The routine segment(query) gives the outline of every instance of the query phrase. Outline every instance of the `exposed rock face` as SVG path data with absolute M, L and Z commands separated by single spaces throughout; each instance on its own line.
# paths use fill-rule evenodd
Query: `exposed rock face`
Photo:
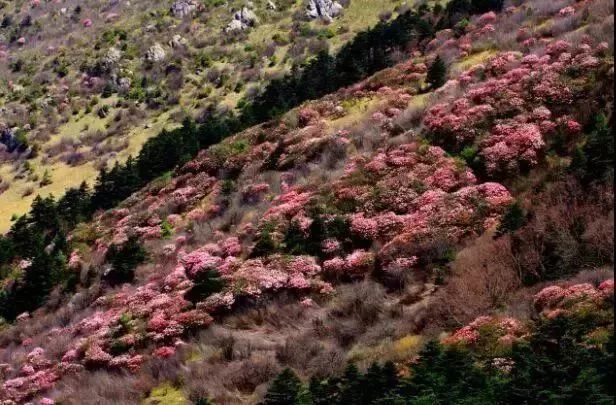
M 163 61 L 166 57 L 166 53 L 164 49 L 161 44 L 157 43 L 156 43 L 151 47 L 150 47 L 145 56 L 146 60 L 153 63 L 158 63 Z
M 103 62 L 106 67 L 110 68 L 118 64 L 121 59 L 122 55 L 121 51 L 114 47 L 113 47 L 108 50 L 108 51 L 104 58 L 103 57 Z
M 234 32 L 245 30 L 256 25 L 259 21 L 257 16 L 249 7 L 244 7 L 239 11 L 234 14 L 233 20 L 229 23 L 225 29 L 225 32 L 229 33 Z
M 173 3 L 171 7 L 171 11 L 175 17 L 179 18 L 183 18 L 189 16 L 190 16 L 200 8 L 200 4 L 193 0 L 181 0 Z
M 307 7 L 307 16 L 311 18 L 319 18 L 327 21 L 331 21 L 335 17 L 339 16 L 343 8 L 341 4 L 335 1 L 329 0 L 309 0 Z
M 175 34 L 169 42 L 169 46 L 173 48 L 180 48 L 186 45 L 187 44 L 187 40 L 181 36 L 177 34 Z
M 123 92 L 128 92 L 130 89 L 132 82 L 132 81 L 130 78 L 126 77 L 121 77 L 123 78 L 119 78 L 118 83 L 119 89 Z
M 24 145 L 19 142 L 14 134 L 13 130 L 2 124 L 0 124 L 0 145 L 4 145 L 2 149 L 9 153 L 12 153 L 16 151 L 20 153 L 24 152 L 28 148 Z

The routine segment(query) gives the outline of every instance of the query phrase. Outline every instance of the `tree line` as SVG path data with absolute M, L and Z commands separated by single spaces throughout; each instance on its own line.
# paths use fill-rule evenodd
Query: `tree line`
M 592 333 L 598 325 L 600 316 L 592 313 L 573 316 L 561 316 L 540 321 L 527 342 L 517 343 L 502 357 L 480 359 L 475 352 L 488 349 L 484 347 L 474 351 L 461 346 L 443 345 L 435 341 L 429 342 L 419 354 L 419 359 L 403 367 L 406 371 L 402 377 L 393 363 L 374 364 L 363 373 L 353 364 L 349 364 L 341 376 L 312 377 L 306 384 L 290 369 L 285 369 L 270 386 L 262 405 L 326 405 L 349 404 L 357 405 L 484 404 L 574 404 L 579 403 L 612 404 L 614 396 L 614 336 L 611 328 L 603 345 L 588 345 L 586 334 Z

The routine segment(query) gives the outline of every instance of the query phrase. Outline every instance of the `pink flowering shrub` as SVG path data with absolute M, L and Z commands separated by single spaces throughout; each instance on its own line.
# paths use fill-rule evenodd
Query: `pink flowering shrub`
M 274 199 L 272 206 L 264 215 L 264 219 L 268 220 L 280 217 L 291 217 L 299 213 L 304 208 L 311 198 L 312 194 L 308 192 L 300 192 L 296 190 L 289 190 L 284 194 L 280 195 Z
M 378 222 L 374 219 L 365 218 L 363 213 L 359 213 L 352 215 L 351 220 L 351 231 L 357 235 L 364 239 L 371 240 L 375 239 L 377 235 L 378 229 Z
M 45 391 L 53 387 L 53 384 L 59 379 L 59 374 L 55 371 L 50 369 L 46 369 L 24 377 L 18 377 L 5 381 L 2 385 L 2 389 L 4 392 L 0 394 L 4 397 L 12 398 L 16 401 L 23 402 L 40 392 Z
M 481 153 L 485 160 L 488 171 L 493 172 L 510 172 L 519 168 L 521 164 L 534 165 L 538 162 L 539 153 L 545 144 L 540 130 L 538 126 L 534 124 L 516 124 L 508 125 L 502 124 L 496 126 L 490 135 L 483 143 L 483 149 Z
M 110 354 L 104 351 L 98 343 L 92 343 L 85 352 L 85 361 L 87 365 L 95 367 L 107 365 L 113 358 Z
M 332 277 L 337 278 L 342 278 L 351 277 L 351 278 L 364 276 L 373 270 L 375 258 L 373 253 L 362 250 L 356 250 L 345 258 L 338 257 L 328 260 L 323 263 L 323 268 L 326 273 Z
M 224 256 L 238 256 L 242 251 L 242 245 L 237 237 L 231 237 L 224 240 L 221 245 Z
M 269 191 L 269 185 L 266 183 L 261 183 L 257 184 L 254 184 L 247 186 L 242 189 L 242 197 L 245 202 L 254 203 L 258 201 L 263 195 Z
M 567 17 L 572 15 L 575 14 L 575 9 L 572 7 L 570 5 L 559 10 L 559 16 L 563 17 Z
M 582 308 L 590 304 L 597 305 L 613 297 L 614 292 L 613 287 L 613 279 L 608 279 L 601 283 L 598 288 L 588 283 L 573 285 L 567 287 L 563 287 L 555 285 L 544 288 L 534 296 L 534 304 L 536 309 L 544 314 L 551 316 L 561 313 L 565 311 L 575 310 L 575 308 Z
M 184 267 L 188 277 L 194 277 L 198 273 L 206 270 L 215 269 L 222 264 L 222 258 L 208 253 L 205 248 L 203 248 L 181 256 L 180 261 Z
M 78 270 L 81 268 L 82 264 L 82 260 L 77 251 L 73 251 L 70 256 L 69 258 L 68 265 L 69 269 L 74 270 Z
M 135 374 L 140 368 L 144 361 L 144 357 L 141 355 L 132 355 L 124 354 L 126 355 L 121 355 L 113 358 L 108 364 L 112 367 L 125 369 Z
M 175 353 L 175 349 L 174 347 L 164 346 L 165 347 L 161 347 L 154 350 L 153 354 L 155 357 L 164 358 L 172 357 Z
M 494 344 L 505 346 L 509 346 L 514 342 L 522 338 L 526 331 L 526 329 L 520 322 L 513 318 L 502 318 L 486 316 L 480 316 L 466 326 L 456 331 L 450 336 L 444 340 L 444 343 L 453 344 L 476 345 L 481 339 L 494 340 Z

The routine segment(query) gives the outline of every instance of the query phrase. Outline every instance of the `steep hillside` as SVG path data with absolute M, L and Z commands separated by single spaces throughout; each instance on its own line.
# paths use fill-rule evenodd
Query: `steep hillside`
M 10 403 L 68 404 L 173 403 L 357 404 L 390 403 L 609 403 L 613 397 L 613 238 L 613 3 L 607 0 L 563 1 L 528 0 L 489 4 L 495 11 L 486 12 L 478 2 L 453 1 L 447 6 L 423 7 L 420 22 L 451 27 L 432 34 L 411 14 L 356 40 L 332 59 L 324 55 L 269 86 L 242 109 L 243 119 L 274 118 L 236 132 L 232 117 L 196 125 L 188 120 L 146 147 L 139 158 L 100 176 L 94 190 L 74 189 L 61 200 L 39 199 L 0 242 L 1 279 L 0 311 L 7 321 L 0 331 L 0 399 Z M 383 53 L 394 65 L 339 89 L 311 74 L 321 68 L 323 77 L 344 80 L 382 68 L 372 57 L 356 50 L 376 37 L 388 44 L 394 34 L 405 40 L 407 47 L 383 47 Z M 352 1 L 339 21 L 353 16 L 353 26 L 364 23 Z M 331 93 L 286 111 L 310 96 Z M 332 69 L 352 59 L 354 70 Z M 378 10 L 366 8 L 371 25 Z M 259 26 L 240 43 L 247 44 Z
M 77 186 L 83 181 L 93 182 L 99 169 L 137 154 L 144 142 L 165 127 L 171 128 L 185 116 L 206 116 L 212 112 L 233 111 L 241 99 L 252 96 L 265 83 L 322 50 L 336 50 L 359 32 L 391 16 L 401 1 L 379 2 L 360 0 L 344 3 L 345 7 L 332 16 L 309 15 L 304 1 L 252 2 L 247 6 L 241 1 L 72 1 L 13 1 L 0 3 L 0 129 L 2 136 L 0 149 L 0 231 L 9 230 L 11 216 L 25 214 L 36 194 L 61 196 L 66 188 Z M 237 12 L 243 20 L 238 26 L 230 25 Z

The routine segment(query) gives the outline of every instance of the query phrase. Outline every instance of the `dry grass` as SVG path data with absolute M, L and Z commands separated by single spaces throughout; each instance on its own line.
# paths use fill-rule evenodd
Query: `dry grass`
M 512 295 L 521 285 L 514 258 L 511 252 L 511 241 L 506 237 L 494 240 L 492 235 L 484 235 L 460 252 L 457 256 L 451 267 L 452 274 L 445 287 L 440 291 L 437 299 L 438 303 L 434 307 L 434 311 L 444 317 L 447 323 L 452 322 L 458 325 L 463 325 L 481 314 L 486 314 L 492 311 L 504 308 L 510 301 Z

